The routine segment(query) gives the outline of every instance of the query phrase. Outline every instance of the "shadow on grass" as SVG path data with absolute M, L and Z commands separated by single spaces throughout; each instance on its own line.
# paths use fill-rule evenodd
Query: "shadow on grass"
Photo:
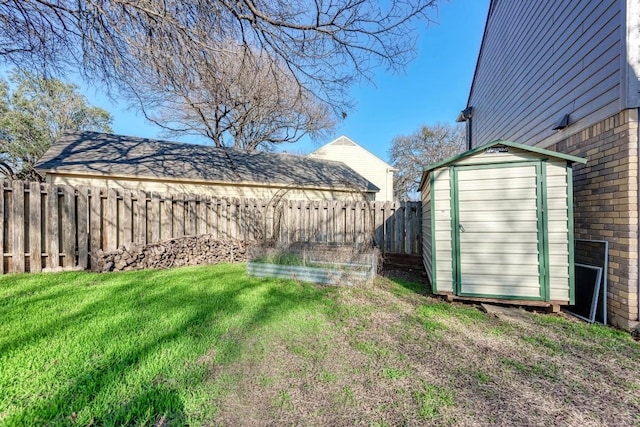
M 211 377 L 211 366 L 233 363 L 244 355 L 243 339 L 293 311 L 324 304 L 324 290 L 291 282 L 246 278 L 243 265 L 98 275 L 89 273 L 14 277 L 25 285 L 15 284 L 15 302 L 0 306 L 0 314 L 12 320 L 9 336 L 0 347 L 0 388 L 14 386 L 7 396 L 8 408 L 0 403 L 0 422 L 9 425 L 48 424 L 161 425 L 184 425 L 192 414 L 185 414 L 185 399 L 194 393 L 220 393 Z M 24 382 L 18 387 L 9 377 L 27 368 L 35 377 L 44 367 L 54 384 Z M 31 322 L 23 329 L 20 318 L 40 317 L 41 322 Z M 49 288 L 33 285 L 30 280 L 49 282 Z M 213 406 L 210 398 L 200 406 Z M 25 294 L 23 288 L 34 289 Z M 209 354 L 211 360 L 202 357 Z
M 432 295 L 430 287 L 425 278 L 415 272 L 407 272 L 399 270 L 393 270 L 389 271 L 384 271 L 383 276 L 395 286 L 390 290 L 398 295 L 418 294 L 423 295 Z

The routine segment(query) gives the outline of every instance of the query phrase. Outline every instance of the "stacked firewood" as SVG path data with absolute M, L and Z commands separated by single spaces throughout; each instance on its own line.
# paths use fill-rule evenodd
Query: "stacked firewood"
M 145 245 L 132 243 L 120 246 L 117 250 L 108 252 L 98 250 L 92 260 L 92 270 L 101 272 L 114 271 L 124 271 L 146 269 L 158 269 L 194 265 L 215 264 L 225 262 L 245 262 L 247 258 L 247 246 L 245 242 L 237 240 L 218 240 L 208 233 L 203 235 L 180 237 Z

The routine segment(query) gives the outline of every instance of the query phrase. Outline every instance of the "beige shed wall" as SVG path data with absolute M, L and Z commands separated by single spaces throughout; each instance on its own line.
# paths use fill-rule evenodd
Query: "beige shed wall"
M 431 208 L 431 184 L 430 179 L 427 179 L 421 192 L 422 208 L 422 226 L 423 262 L 430 284 L 433 284 L 432 267 L 432 226 L 431 221 L 432 217 Z
M 452 255 L 451 206 L 450 183 L 449 168 L 435 170 L 431 172 L 434 176 L 434 183 L 433 187 L 434 195 L 434 207 L 433 207 L 435 227 L 435 245 L 436 263 L 435 267 L 437 292 L 453 292 L 454 276 L 453 278 Z
M 569 245 L 574 243 L 569 241 L 569 225 L 568 221 L 569 209 L 567 174 L 566 162 L 549 161 L 546 165 L 547 187 L 547 205 L 546 210 L 547 216 L 548 248 L 550 295 L 550 300 L 569 300 Z
M 162 181 L 121 177 L 103 177 L 49 173 L 46 181 L 52 184 L 64 184 L 74 186 L 82 185 L 109 188 L 122 188 L 163 193 L 178 193 L 214 195 L 218 197 L 264 199 L 270 199 L 278 193 L 282 194 L 283 187 L 274 187 L 250 185 L 209 184 L 201 182 Z M 320 189 L 307 189 L 293 188 L 284 193 L 284 198 L 296 200 L 373 200 L 373 195 L 355 192 Z

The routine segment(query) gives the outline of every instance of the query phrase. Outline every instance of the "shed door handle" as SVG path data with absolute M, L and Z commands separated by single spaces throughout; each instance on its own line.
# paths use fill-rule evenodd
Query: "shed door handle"
M 461 224 L 459 224 L 459 230 L 460 232 L 464 232 L 466 231 L 463 225 Z

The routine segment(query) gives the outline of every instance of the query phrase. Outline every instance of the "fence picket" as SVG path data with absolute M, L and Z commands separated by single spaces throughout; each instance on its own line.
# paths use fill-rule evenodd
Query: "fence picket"
M 59 267 L 60 255 L 59 218 L 59 204 L 58 187 L 54 185 L 48 186 L 47 199 L 47 244 L 48 251 L 47 264 L 49 268 L 55 268 Z
M 122 232 L 119 236 L 119 245 L 127 245 L 134 240 L 133 237 L 133 203 L 132 192 L 129 190 L 124 190 L 122 200 L 122 205 L 120 221 L 122 222 Z
M 393 252 L 399 253 L 403 251 L 405 239 L 403 231 L 404 231 L 405 221 L 405 202 L 396 203 L 396 211 L 394 217 L 394 243 Z
M 89 253 L 89 237 L 88 208 L 89 210 L 88 201 L 88 188 L 84 186 L 78 188 L 76 197 L 77 209 L 77 248 L 78 252 L 77 261 L 77 265 L 83 269 L 87 269 L 89 261 L 88 259 Z
M 42 260 L 41 239 L 42 235 L 41 230 L 41 220 L 42 216 L 41 209 L 41 202 L 40 183 L 36 182 L 31 182 L 29 185 L 29 211 L 28 226 L 27 230 L 29 238 L 28 246 L 29 252 L 29 272 L 39 272 L 42 268 Z
M 161 217 L 161 221 L 160 240 L 165 240 L 169 239 L 173 237 L 173 203 L 171 195 L 166 193 L 161 196 L 162 200 L 162 208 L 160 212 Z
M 160 239 L 161 219 L 160 216 L 160 197 L 158 193 L 154 192 L 151 195 L 150 210 L 148 211 L 147 224 L 148 235 L 147 236 L 147 241 L 150 243 L 158 242 Z
M 89 211 L 89 249 L 91 258 L 91 266 L 95 267 L 97 260 L 96 255 L 98 250 L 101 249 L 102 235 L 101 219 L 102 217 L 102 203 L 101 190 L 94 188 L 90 188 Z
M 218 239 L 219 234 L 219 230 L 220 216 L 218 204 L 219 203 L 217 198 L 213 197 L 210 201 L 208 219 L 208 231 L 214 239 Z
M 147 195 L 144 191 L 138 190 L 135 193 L 136 201 L 133 208 L 134 219 L 133 224 L 133 242 L 140 244 L 147 244 Z
M 75 210 L 76 206 L 75 196 L 75 192 L 74 188 L 66 186 L 60 186 L 63 195 L 62 212 L 62 219 L 61 223 L 62 227 L 62 231 L 61 235 L 62 239 L 61 247 L 63 248 L 64 258 L 63 267 L 68 268 L 72 267 L 76 265 L 76 239 L 77 235 L 76 230 L 76 214 Z
M 197 207 L 196 234 L 207 234 L 207 218 L 208 210 L 209 196 L 204 196 L 200 198 L 200 202 Z
M 112 188 L 107 190 L 106 210 L 106 214 L 103 219 L 103 230 L 105 230 L 105 241 L 102 243 L 106 251 L 112 251 L 116 249 L 118 244 L 118 228 L 120 228 L 118 222 L 118 199 L 116 191 Z
M 13 181 L 12 186 L 12 198 L 13 210 L 9 224 L 13 229 L 12 271 L 19 273 L 25 271 L 25 244 L 24 233 L 25 229 L 24 224 L 24 209 L 25 211 L 24 198 L 25 194 L 24 189 L 24 183 L 21 181 Z
M 188 200 L 185 204 L 185 235 L 196 235 L 197 206 L 198 202 L 195 195 L 188 195 Z

